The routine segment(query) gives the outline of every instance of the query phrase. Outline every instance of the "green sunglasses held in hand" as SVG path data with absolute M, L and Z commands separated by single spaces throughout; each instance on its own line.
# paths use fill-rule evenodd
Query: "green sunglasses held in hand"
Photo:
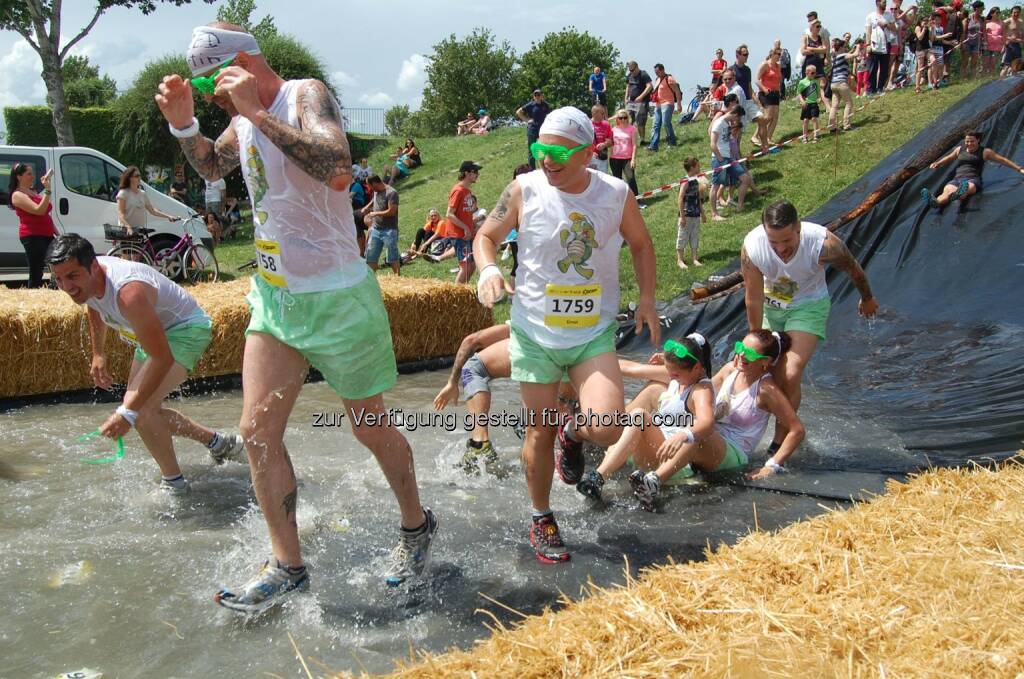
M 674 355 L 679 359 L 684 359 L 688 358 L 700 364 L 700 359 L 691 353 L 686 346 L 674 340 L 668 340 L 663 346 L 663 350 Z
M 747 346 L 740 341 L 737 341 L 734 346 L 735 353 L 743 356 L 747 362 L 752 362 L 763 359 L 773 360 L 772 357 L 761 354 L 755 350 Z
M 552 144 L 544 144 L 540 142 L 534 142 L 529 147 L 531 153 L 536 160 L 542 161 L 549 156 L 558 164 L 565 164 L 576 153 L 591 146 L 590 144 L 582 144 L 571 149 L 560 145 Z
M 234 59 L 229 59 L 210 75 L 192 78 L 190 81 L 193 87 L 203 94 L 212 95 L 215 90 L 215 79 L 217 75 L 231 64 Z

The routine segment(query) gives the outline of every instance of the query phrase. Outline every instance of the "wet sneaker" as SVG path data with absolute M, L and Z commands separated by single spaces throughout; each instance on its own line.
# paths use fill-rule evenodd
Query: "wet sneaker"
M 484 442 L 482 447 L 479 452 L 479 458 L 484 460 L 485 465 L 494 465 L 499 461 L 498 454 L 489 440 Z
M 597 470 L 592 470 L 585 473 L 582 479 L 576 486 L 577 491 L 583 495 L 597 500 L 601 499 L 602 490 L 605 480 Z
M 570 559 L 570 555 L 561 538 L 558 526 L 552 514 L 548 514 L 538 519 L 534 519 L 529 534 L 531 544 L 535 551 L 535 556 L 541 563 L 550 564 L 561 563 Z
M 257 576 L 245 585 L 239 594 L 225 588 L 219 591 L 214 595 L 215 602 L 221 606 L 242 614 L 255 615 L 282 603 L 293 594 L 308 590 L 310 580 L 308 570 L 304 567 L 297 573 L 281 566 L 277 558 L 271 557 L 263 566 Z
M 475 475 L 479 473 L 479 460 L 483 460 L 486 465 L 495 464 L 498 460 L 498 456 L 490 441 L 483 441 L 481 447 L 478 448 L 471 445 L 472 439 L 468 439 L 463 455 L 459 461 L 455 466 L 465 472 L 466 474 Z
M 921 192 L 921 196 L 924 201 L 931 207 L 937 207 L 938 205 L 937 201 L 931 193 L 928 188 L 922 188 Z
M 210 454 L 215 464 L 219 465 L 223 464 L 225 460 L 230 460 L 242 463 L 249 463 L 245 454 L 244 442 L 243 438 L 237 434 L 219 434 L 219 440 L 214 447 L 209 448 Z
M 425 523 L 419 533 L 410 533 L 404 530 L 400 530 L 399 542 L 390 554 L 390 561 L 385 576 L 386 585 L 394 587 L 400 585 L 408 579 L 421 575 L 428 564 L 431 544 L 438 527 L 437 519 L 429 508 L 424 508 Z
M 577 484 L 582 478 L 585 467 L 582 442 L 571 440 L 565 430 L 566 424 L 562 424 L 558 431 L 558 437 L 559 449 L 556 454 L 556 469 L 561 480 L 566 484 L 573 485 Z
M 161 480 L 158 487 L 160 491 L 172 496 L 183 496 L 190 493 L 190 486 L 187 480 L 183 476 L 176 479 L 170 480 L 161 478 Z
M 628 477 L 634 494 L 640 502 L 643 509 L 653 512 L 656 499 L 660 490 L 660 479 L 655 472 L 647 472 L 646 474 L 640 470 L 636 470 Z

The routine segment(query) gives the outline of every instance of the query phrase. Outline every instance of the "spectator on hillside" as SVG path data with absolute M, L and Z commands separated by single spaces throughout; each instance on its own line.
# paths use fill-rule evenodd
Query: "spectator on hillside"
M 219 245 L 223 237 L 225 237 L 224 232 L 223 225 L 217 213 L 208 209 L 204 217 L 205 225 L 212 237 L 215 247 Z
M 354 165 L 352 169 L 354 181 L 363 182 L 367 181 L 369 177 L 374 174 L 372 167 L 368 163 L 368 158 L 364 157 L 359 160 L 358 164 Z
M 492 120 L 486 108 L 482 108 L 478 110 L 478 116 L 476 126 L 471 130 L 474 134 L 481 135 L 485 135 L 489 133 L 492 122 Z
M 368 180 L 374 196 L 361 211 L 364 224 L 368 231 L 365 252 L 366 264 L 375 272 L 379 267 L 379 259 L 383 248 L 387 248 L 387 261 L 396 275 L 400 275 L 400 254 L 398 246 L 399 206 L 399 196 L 396 190 L 383 182 L 379 176 L 374 175 Z
M 815 20 L 811 24 L 808 32 L 802 38 L 802 46 L 801 50 L 805 57 L 801 75 L 806 77 L 808 68 L 813 65 L 818 76 L 819 83 L 822 93 L 826 91 L 828 84 L 825 77 L 827 73 L 826 65 L 829 57 L 830 45 L 825 42 L 826 39 L 822 32 L 822 26 L 819 20 Z
M 760 109 L 752 102 L 747 99 L 743 89 L 739 83 L 735 73 L 731 66 L 723 75 L 723 85 L 728 85 L 728 94 L 734 95 L 737 101 L 737 105 L 741 107 L 743 115 L 743 124 L 747 125 L 757 120 L 761 115 Z
M 930 19 L 923 16 L 917 16 L 912 23 L 907 36 L 906 44 L 913 52 L 915 56 L 915 73 L 914 77 L 915 93 L 921 94 L 923 85 L 928 79 L 928 68 L 931 52 L 931 45 L 930 38 L 931 34 Z M 859 93 L 860 73 L 858 69 L 858 95 Z M 860 59 L 860 51 L 857 58 Z
M 428 213 L 427 219 L 424 225 L 417 230 L 414 241 L 407 253 L 408 257 L 403 257 L 403 263 L 408 263 L 418 256 L 426 254 L 429 246 L 435 239 L 435 237 L 442 222 L 440 214 L 435 208 L 431 208 Z M 433 258 L 426 258 L 430 261 L 437 261 Z
M 738 105 L 730 109 L 712 123 L 710 134 L 712 157 L 712 188 L 708 199 L 713 221 L 725 221 L 724 217 L 719 214 L 719 200 L 723 190 L 733 182 L 737 183 L 739 187 L 737 210 L 742 211 L 746 195 L 750 186 L 750 177 L 741 164 L 731 165 L 736 158 L 732 158 L 732 148 L 730 139 L 734 128 L 742 129 L 742 121 L 745 111 Z
M 225 201 L 220 215 L 222 223 L 228 226 L 233 226 L 238 224 L 242 221 L 242 217 L 238 199 L 229 195 Z
M 711 81 L 711 91 L 718 87 L 721 83 L 722 74 L 728 66 L 727 62 L 724 58 L 724 49 L 718 48 L 715 53 L 715 58 L 711 63 L 711 72 L 712 76 Z
M 389 185 L 394 185 L 399 180 L 409 176 L 416 165 L 407 148 L 403 146 L 398 148 L 395 153 L 388 157 L 395 162 L 390 169 L 385 183 Z M 418 161 L 419 152 L 414 144 L 412 148 L 415 152 Z
M 607 93 L 606 78 L 600 66 L 594 66 L 593 73 L 589 76 L 588 83 L 589 92 L 593 102 L 603 106 L 607 106 Z
M 662 129 L 665 128 L 665 138 L 667 146 L 675 146 L 677 141 L 672 124 L 672 117 L 674 113 L 681 113 L 682 103 L 682 95 L 677 81 L 672 75 L 666 72 L 663 64 L 659 63 L 654 66 L 656 78 L 653 88 L 653 100 L 655 104 L 654 124 L 648 151 L 657 152 Z
M 472 112 L 468 112 L 466 118 L 458 122 L 456 134 L 459 136 L 470 134 L 472 130 L 477 124 L 477 116 Z
M 856 78 L 857 78 L 857 97 L 867 96 L 870 76 L 870 50 L 863 38 L 858 38 L 855 44 L 857 51 Z M 925 60 L 919 63 L 919 67 L 926 70 L 928 56 L 927 54 Z
M 1003 24 L 998 7 L 993 7 L 986 16 L 985 31 L 986 46 L 984 64 L 985 71 L 994 76 L 996 74 L 998 59 L 1002 53 L 1004 44 L 1003 37 Z
M 941 19 L 938 14 L 933 14 L 931 21 L 930 44 L 931 45 L 929 85 L 933 90 L 942 87 L 946 64 L 945 58 L 947 47 L 952 39 L 952 33 L 941 28 Z
M 749 57 L 749 50 L 746 44 L 741 44 L 736 50 L 736 62 L 730 67 L 735 76 L 736 82 L 742 90 L 744 103 L 752 99 L 752 93 L 751 89 L 752 81 L 752 75 L 750 67 L 747 64 Z M 750 117 L 750 110 L 746 112 Z
M 893 18 L 893 22 L 889 28 L 890 69 L 888 77 L 889 89 L 894 89 L 898 70 L 903 61 L 903 56 L 906 46 L 906 34 L 909 21 L 913 14 L 912 9 L 902 10 L 902 0 L 891 0 L 892 7 L 889 11 Z
M 892 14 L 886 11 L 886 0 L 875 0 L 876 9 L 867 16 L 865 35 L 869 45 L 870 57 L 870 68 L 868 95 L 878 95 L 883 93 L 887 84 L 890 67 L 889 40 L 890 28 L 894 21 Z
M 594 131 L 594 137 L 593 156 L 589 164 L 590 167 L 604 174 L 608 174 L 609 164 L 609 153 L 613 143 L 613 135 L 611 126 L 607 119 L 607 111 L 603 105 L 596 104 L 591 107 L 591 121 Z
M 213 213 L 219 217 L 220 212 L 226 196 L 226 184 L 225 179 L 221 178 L 213 182 L 204 179 L 205 189 L 205 193 L 204 197 L 206 210 Z
M 813 143 L 817 143 L 819 136 L 819 118 L 820 114 L 819 103 L 821 95 L 821 88 L 817 78 L 816 67 L 812 64 L 806 66 L 806 76 L 797 85 L 797 93 L 801 108 L 801 117 L 803 131 L 802 142 L 807 143 L 811 140 L 809 136 L 809 127 L 812 123 L 814 130 Z
M 782 47 L 781 40 L 778 39 L 774 41 L 773 49 L 781 51 L 781 56 L 779 60 L 779 64 L 782 74 L 781 89 L 780 87 L 781 98 L 784 100 L 786 96 L 786 84 L 792 76 L 792 61 L 791 56 L 788 50 Z
M 646 123 L 648 117 L 650 98 L 653 92 L 653 82 L 649 74 L 645 71 L 641 70 L 636 61 L 629 61 L 627 65 L 627 85 L 624 99 L 630 120 L 638 129 L 640 144 L 645 144 Z
M 545 100 L 542 90 L 534 89 L 531 100 L 516 110 L 515 115 L 521 120 L 527 123 L 527 133 L 528 163 L 532 168 L 536 169 L 536 162 L 529 148 L 538 138 L 540 128 L 548 114 L 552 110 L 550 105 Z
M 764 114 L 758 120 L 757 138 L 763 152 L 767 151 L 778 122 L 779 112 L 779 107 L 781 100 L 782 69 L 779 62 L 782 56 L 781 49 L 773 48 L 768 57 L 760 66 L 757 73 L 756 82 L 758 89 L 758 98 Z
M 811 25 L 820 20 L 817 11 L 809 11 L 806 16 L 807 22 L 804 33 L 806 35 L 810 35 Z M 801 52 L 797 54 L 796 67 L 802 78 L 804 72 L 803 68 L 804 62 L 804 54 Z M 821 35 L 823 42 L 826 46 L 830 46 L 831 42 L 830 32 L 823 25 L 821 29 Z
M 475 224 L 474 215 L 477 203 L 470 187 L 478 180 L 481 166 L 467 160 L 460 164 L 458 180 L 449 193 L 444 231 L 444 236 L 454 249 L 459 268 L 455 281 L 457 283 L 467 283 L 474 272 L 472 257 L 472 241 L 475 234 Z
M 415 168 L 422 165 L 422 159 L 420 151 L 416 145 L 415 141 L 411 138 L 406 138 L 403 154 L 407 156 L 410 162 L 410 168 Z
M 636 152 L 639 145 L 639 138 L 637 128 L 631 123 L 629 112 L 625 109 L 619 109 L 616 114 L 615 126 L 612 128 L 613 142 L 610 159 L 610 168 L 614 176 L 627 182 L 634 196 L 639 193 L 635 176 L 636 158 Z
M 1021 71 L 1022 53 L 1022 44 L 1024 44 L 1024 26 L 1021 19 L 1021 6 L 1014 6 L 1011 10 L 1011 15 L 1003 24 L 1004 51 L 1002 63 L 1004 67 L 1001 73 L 1002 77 Z
M 857 56 L 857 50 L 846 51 L 842 38 L 835 38 L 833 42 L 832 56 L 833 62 L 831 76 L 831 87 L 832 97 L 829 118 L 829 129 L 837 129 L 838 122 L 838 108 L 841 104 L 845 104 L 842 130 L 850 130 L 853 110 L 853 97 L 849 85 L 850 65 Z

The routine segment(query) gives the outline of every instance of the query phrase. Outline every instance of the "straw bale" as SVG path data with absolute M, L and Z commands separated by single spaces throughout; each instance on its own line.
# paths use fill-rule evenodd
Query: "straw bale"
M 90 345 L 85 311 L 62 292 L 50 290 L 11 290 L 0 288 L 0 398 L 64 392 L 89 388 Z M 465 335 L 487 326 L 493 322 L 491 312 L 479 305 L 472 287 L 431 280 L 384 276 L 380 280 L 384 302 L 390 320 L 394 350 L 399 363 L 452 355 Z M 245 329 L 249 320 L 249 310 L 244 298 L 249 286 L 248 278 L 226 283 L 202 284 L 189 289 L 213 321 L 213 341 L 196 367 L 195 377 L 238 374 L 241 370 Z M 131 347 L 112 332 L 108 332 L 106 347 L 109 368 L 116 381 L 125 381 L 131 360 Z
M 558 612 L 529 617 L 513 629 L 502 628 L 471 650 L 421 656 L 416 664 L 398 663 L 394 677 L 747 677 L 1020 677 L 1024 671 L 1024 468 L 1017 459 L 997 469 L 937 470 L 919 475 L 905 484 L 890 481 L 886 495 L 842 512 L 833 511 L 772 533 L 756 532 L 736 543 L 708 553 L 706 562 L 653 567 L 623 587 L 593 590 L 588 596 Z

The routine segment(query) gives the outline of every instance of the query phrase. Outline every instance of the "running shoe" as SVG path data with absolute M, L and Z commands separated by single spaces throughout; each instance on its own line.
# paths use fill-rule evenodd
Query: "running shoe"
M 921 192 L 921 196 L 924 201 L 931 207 L 938 207 L 938 202 L 931 193 L 928 188 L 922 188 Z
M 161 479 L 158 487 L 160 491 L 172 496 L 183 496 L 189 494 L 191 489 L 187 480 L 183 476 L 173 480 Z
M 559 449 L 556 454 L 556 468 L 559 476 L 563 483 L 574 485 L 580 481 L 583 475 L 585 464 L 582 442 L 572 440 L 567 435 L 565 422 L 559 427 L 558 434 Z
M 640 470 L 636 470 L 628 477 L 634 494 L 640 502 L 643 509 L 653 512 L 655 508 L 655 502 L 659 493 L 661 484 L 660 479 L 655 472 L 647 472 L 646 474 Z
M 410 578 L 421 575 L 428 564 L 431 544 L 438 527 L 437 519 L 429 508 L 424 508 L 425 522 L 421 529 L 414 533 L 400 529 L 399 542 L 391 553 L 389 559 L 389 564 L 385 573 L 385 581 L 388 586 L 395 587 L 401 584 Z
M 464 471 L 465 473 L 474 475 L 479 473 L 479 468 L 478 461 L 483 460 L 486 466 L 498 462 L 498 456 L 496 451 L 489 440 L 482 442 L 482 446 L 478 448 L 471 445 L 472 439 L 468 439 L 466 445 L 464 452 L 456 467 Z
M 561 538 L 558 526 L 552 513 L 542 517 L 534 519 L 529 534 L 531 544 L 535 551 L 535 556 L 542 564 L 555 564 L 570 560 L 570 555 Z
M 242 463 L 247 463 L 248 461 L 245 455 L 244 440 L 240 435 L 236 434 L 224 435 L 226 434 L 219 434 L 220 438 L 216 446 L 210 448 L 210 454 L 215 464 L 219 465 L 223 464 L 225 460 L 230 460 Z
M 308 590 L 310 580 L 308 571 L 304 566 L 298 573 L 283 567 L 276 558 L 271 557 L 263 566 L 257 576 L 243 587 L 240 594 L 225 588 L 217 592 L 214 597 L 218 605 L 249 616 L 257 615 L 283 602 L 295 593 Z
M 605 484 L 605 480 L 601 474 L 596 470 L 592 470 L 585 473 L 582 479 L 576 486 L 578 492 L 587 497 L 597 500 L 601 499 L 603 485 Z

